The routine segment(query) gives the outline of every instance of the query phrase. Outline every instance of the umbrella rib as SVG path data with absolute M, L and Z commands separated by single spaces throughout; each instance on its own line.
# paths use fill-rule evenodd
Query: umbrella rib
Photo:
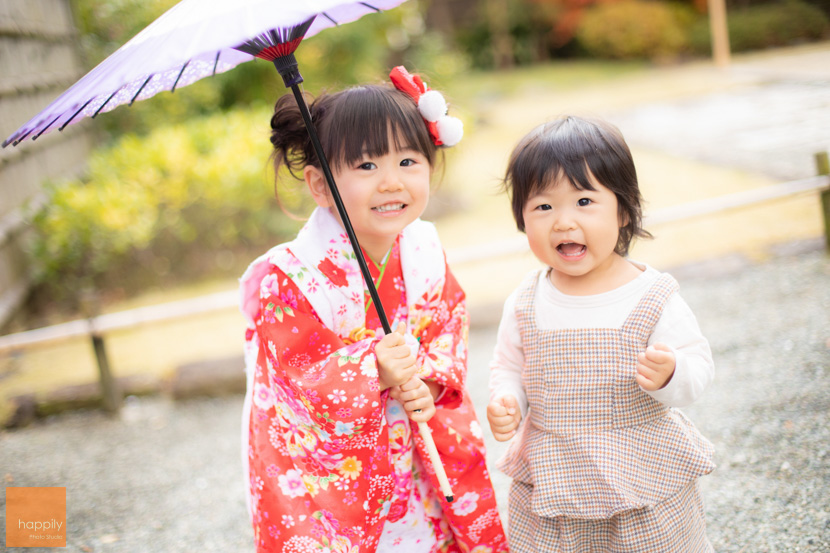
M 171 93 L 174 92 L 180 79 L 191 60 L 188 60 L 183 66 L 176 79 L 171 89 Z
M 33 141 L 40 137 L 43 133 L 57 121 L 62 114 L 60 114 L 54 118 L 51 122 L 40 130 L 37 134 L 33 135 L 32 139 Z
M 35 129 L 30 129 L 30 130 L 21 136 L 20 136 L 13 142 L 13 146 L 15 146 L 27 138 L 28 136 Z
M 382 10 L 365 2 L 358 2 L 362 5 L 379 13 L 382 11 Z
M 63 131 L 66 126 L 92 101 L 92 98 L 91 98 L 85 103 L 66 121 L 62 125 L 58 130 Z
M 221 49 L 220 51 L 217 51 L 213 69 L 212 76 L 215 76 L 218 64 L 219 58 L 221 53 Z
M 128 106 L 132 106 L 135 101 L 141 92 L 151 79 L 154 75 L 152 74 L 147 77 L 147 78 L 132 98 Z
M 334 19 L 325 12 L 322 12 L 322 15 L 328 19 L 330 21 L 336 26 L 337 26 L 341 25 Z
M 95 112 L 91 117 L 92 119 L 96 118 L 99 113 L 114 96 L 120 91 L 122 87 L 120 87 L 114 91 L 107 99 Z

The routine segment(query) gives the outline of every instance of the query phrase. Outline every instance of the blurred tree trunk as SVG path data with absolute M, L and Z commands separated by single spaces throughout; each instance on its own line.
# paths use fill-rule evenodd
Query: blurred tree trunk
M 730 47 L 727 20 L 726 0 L 708 0 L 709 16 L 713 59 L 716 66 L 723 68 L 728 67 L 730 63 Z
M 447 37 L 452 37 L 456 30 L 455 19 L 453 11 L 446 0 L 436 0 L 429 3 L 426 10 L 428 23 L 430 27 L 439 31 Z
M 509 26 L 509 0 L 482 0 L 484 10 L 491 37 L 491 44 L 494 66 L 498 69 L 504 69 L 513 67 L 514 63 L 513 52 L 513 46 Z

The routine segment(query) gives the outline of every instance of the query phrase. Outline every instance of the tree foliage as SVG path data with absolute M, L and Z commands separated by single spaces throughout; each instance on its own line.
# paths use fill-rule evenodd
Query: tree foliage
M 183 125 L 161 127 L 144 137 L 126 135 L 109 147 L 96 151 L 90 160 L 87 176 L 55 186 L 50 204 L 33 218 L 36 235 L 34 251 L 44 290 L 54 297 L 70 299 L 80 286 L 133 292 L 147 285 L 185 279 L 195 273 L 214 274 L 230 271 L 236 275 L 247 260 L 233 260 L 237 252 L 249 250 L 259 251 L 290 236 L 299 226 L 280 211 L 273 197 L 273 176 L 269 166 L 268 109 L 237 110 L 192 120 Z M 299 188 L 281 188 L 280 200 L 296 212 L 308 212 L 308 205 Z

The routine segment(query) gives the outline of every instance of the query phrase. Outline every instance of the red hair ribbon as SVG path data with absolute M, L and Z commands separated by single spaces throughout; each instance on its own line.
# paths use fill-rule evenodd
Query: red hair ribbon
M 458 143 L 463 135 L 463 125 L 457 118 L 448 116 L 446 102 L 441 94 L 429 88 L 418 75 L 412 75 L 402 66 L 396 66 L 390 73 L 390 78 L 395 87 L 411 97 L 418 108 L 419 112 L 426 121 L 430 134 L 436 146 L 452 146 Z
M 413 99 L 417 105 L 420 96 L 429 89 L 419 76 L 410 74 L 403 66 L 396 66 L 390 73 L 390 79 L 397 89 L 403 91 Z

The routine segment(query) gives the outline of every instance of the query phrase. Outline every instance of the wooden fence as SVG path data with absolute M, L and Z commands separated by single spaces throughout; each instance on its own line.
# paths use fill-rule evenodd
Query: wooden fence
M 184 318 L 238 306 L 238 293 L 234 290 L 194 298 L 124 311 L 8 335 L 0 337 L 0 354 L 44 345 L 79 337 L 88 337 L 92 342 L 97 361 L 104 408 L 110 411 L 118 410 L 121 401 L 120 392 L 116 387 L 107 357 L 104 337 L 107 332 L 140 327 L 147 324 Z M 815 155 L 818 174 L 813 177 L 660 209 L 646 215 L 646 223 L 653 224 L 675 222 L 756 205 L 780 199 L 809 194 L 819 194 L 822 208 L 826 249 L 830 252 L 830 162 L 826 151 Z M 481 260 L 528 251 L 527 241 L 522 235 L 514 239 L 483 245 L 448 251 L 447 255 L 450 265 Z

